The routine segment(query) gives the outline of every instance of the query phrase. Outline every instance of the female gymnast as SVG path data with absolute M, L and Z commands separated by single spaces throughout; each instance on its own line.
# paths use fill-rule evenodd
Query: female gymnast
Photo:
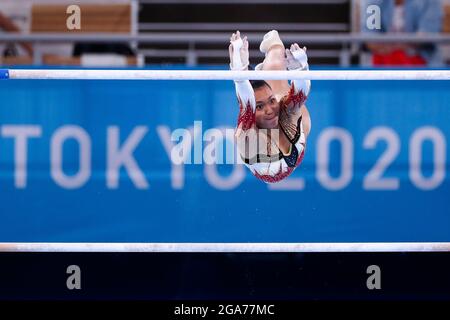
M 264 81 L 260 80 L 241 80 L 234 81 L 240 109 L 236 133 L 237 145 L 241 158 L 245 164 L 257 178 L 267 183 L 273 183 L 278 182 L 290 175 L 301 162 L 304 156 L 307 137 L 310 131 L 311 125 L 309 113 L 304 104 L 310 91 L 311 82 L 307 80 L 292 80 L 290 84 L 285 80 Z M 265 34 L 259 50 L 265 54 L 264 62 L 256 66 L 255 70 L 309 70 L 306 48 L 301 48 L 295 43 L 291 45 L 290 49 L 285 49 L 276 29 Z M 229 49 L 231 70 L 248 70 L 249 64 L 249 54 L 247 37 L 241 38 L 239 30 L 231 36 Z

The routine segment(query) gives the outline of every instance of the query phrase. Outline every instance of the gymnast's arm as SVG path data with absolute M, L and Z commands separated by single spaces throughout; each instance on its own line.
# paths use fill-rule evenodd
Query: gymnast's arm
M 300 48 L 298 44 L 294 43 L 296 44 L 291 45 L 291 49 L 286 49 L 287 69 L 291 71 L 296 71 L 309 70 L 308 59 L 306 53 L 306 47 Z M 290 95 L 295 96 L 295 101 L 294 106 L 301 106 L 306 100 L 309 94 L 311 85 L 311 80 L 301 80 L 295 79 L 291 81 L 291 90 Z
M 244 130 L 248 129 L 253 124 L 256 105 L 254 91 L 249 80 L 236 80 L 234 81 L 236 92 L 240 106 L 240 111 L 238 125 L 242 124 Z M 230 52 L 230 69 L 238 71 L 248 70 L 249 61 L 248 44 L 246 37 L 241 40 L 239 30 L 230 38 L 229 54 Z

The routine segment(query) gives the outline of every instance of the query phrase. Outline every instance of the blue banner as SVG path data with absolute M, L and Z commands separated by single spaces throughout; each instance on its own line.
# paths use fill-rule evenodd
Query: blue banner
M 269 185 L 258 180 L 240 163 L 208 164 L 205 158 L 212 137 L 222 133 L 227 138 L 214 153 L 225 158 L 233 152 L 232 137 L 238 114 L 233 82 L 221 81 L 15 81 L 0 82 L 0 241 L 155 242 L 291 242 L 450 241 L 450 185 L 449 180 L 450 82 L 444 81 L 314 81 L 307 104 L 312 120 L 312 130 L 307 142 L 306 154 L 302 164 L 288 179 L 279 184 Z M 174 150 L 184 160 L 181 164 L 173 160 Z

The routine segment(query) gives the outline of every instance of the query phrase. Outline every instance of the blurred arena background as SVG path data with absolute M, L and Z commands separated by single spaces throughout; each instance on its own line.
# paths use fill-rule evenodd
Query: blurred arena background
M 172 147 L 182 140 L 171 141 L 171 134 L 177 129 L 193 129 L 194 135 L 189 156 L 193 161 L 209 143 L 203 135 L 209 129 L 234 129 L 239 111 L 233 84 L 229 81 L 0 81 L 0 242 L 446 242 L 450 241 L 449 179 L 450 85 L 448 81 L 315 81 L 307 103 L 312 119 L 312 129 L 303 163 L 290 178 L 276 185 L 267 185 L 256 179 L 240 164 L 173 164 L 169 156 Z M 0 63 L 2 68 L 73 68 L 228 69 L 229 35 L 237 29 L 248 36 L 250 43 L 250 64 L 255 65 L 264 59 L 258 48 L 265 32 L 277 28 L 286 45 L 295 42 L 307 46 L 310 66 L 314 70 L 327 69 L 420 68 L 447 69 L 450 61 L 450 1 L 428 1 L 436 8 L 424 22 L 416 16 L 417 31 L 375 32 L 382 39 L 375 42 L 386 47 L 403 46 L 381 63 L 364 27 L 369 1 L 346 0 L 292 1 L 241 0 L 219 1 L 209 0 L 52 1 L 2 0 L 0 4 Z M 68 9 L 73 3 L 81 7 L 81 29 L 67 30 Z M 197 260 L 184 261 L 182 272 L 189 273 L 207 268 Z M 229 152 L 222 144 L 218 144 L 224 153 Z M 200 290 L 192 297 L 203 297 Z

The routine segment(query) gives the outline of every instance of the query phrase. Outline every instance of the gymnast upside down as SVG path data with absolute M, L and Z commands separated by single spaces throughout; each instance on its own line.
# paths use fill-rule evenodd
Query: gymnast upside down
M 311 80 L 292 80 L 289 85 L 288 80 L 239 80 L 234 82 L 240 108 L 236 132 L 237 145 L 241 158 L 245 164 L 257 178 L 267 183 L 273 183 L 278 182 L 289 176 L 301 162 L 304 156 L 307 138 L 311 127 L 311 122 L 308 110 L 304 104 L 310 91 Z M 263 63 L 256 66 L 255 70 L 309 70 L 306 52 L 306 47 L 301 48 L 295 43 L 291 45 L 290 49 L 286 49 L 276 30 L 272 30 L 265 35 L 260 45 L 260 51 L 266 54 Z M 248 70 L 249 64 L 249 54 L 247 37 L 241 38 L 239 30 L 231 36 L 229 49 L 231 70 Z

